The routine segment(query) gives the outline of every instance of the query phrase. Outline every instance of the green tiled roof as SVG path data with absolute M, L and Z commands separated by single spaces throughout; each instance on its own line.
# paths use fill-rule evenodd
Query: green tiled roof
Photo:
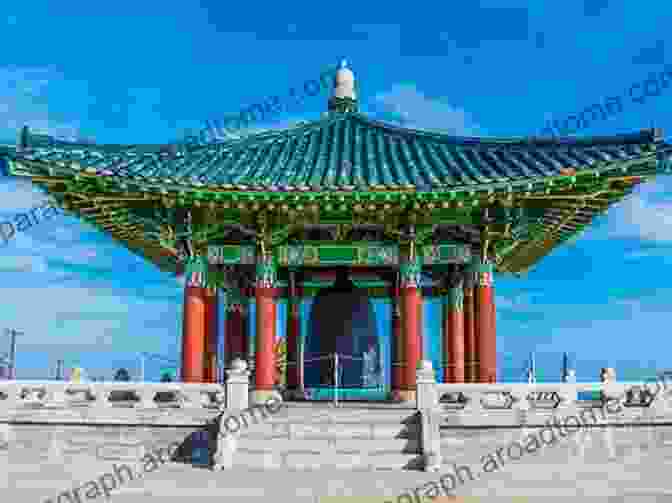
M 428 131 L 404 129 L 376 121 L 356 112 L 332 113 L 323 119 L 285 130 L 270 131 L 245 138 L 207 145 L 134 146 L 57 143 L 44 138 L 28 137 L 25 150 L 10 153 L 10 157 L 20 161 L 50 165 L 52 170 L 64 175 L 78 172 L 122 179 L 139 184 L 162 184 L 243 191 L 322 191 L 411 190 L 422 191 L 447 190 L 477 190 L 490 185 L 516 185 L 543 178 L 558 176 L 563 169 L 585 170 L 597 165 L 638 159 L 650 152 L 653 145 L 661 142 L 660 130 L 648 130 L 633 134 L 608 137 L 575 138 L 481 138 L 455 137 Z
M 179 268 L 170 230 L 172 210 L 191 208 L 199 217 L 203 232 L 198 236 L 202 244 L 222 234 L 222 226 L 243 222 L 252 224 L 258 210 L 270 211 L 280 227 L 302 221 L 341 222 L 354 220 L 390 224 L 404 220 L 411 211 L 421 224 L 453 226 L 457 237 L 474 243 L 473 234 L 494 218 L 492 247 L 499 271 L 525 271 L 553 249 L 588 226 L 593 217 L 627 195 L 645 177 L 672 171 L 672 147 L 662 141 L 662 133 L 655 129 L 625 135 L 578 138 L 482 138 L 456 137 L 429 131 L 406 129 L 376 121 L 356 112 L 331 112 L 322 119 L 284 130 L 276 130 L 210 145 L 110 145 L 65 143 L 23 130 L 17 147 L 0 146 L 0 161 L 8 160 L 8 173 L 27 177 L 44 186 L 62 205 L 167 271 Z M 497 217 L 511 208 L 541 212 L 543 216 L 510 226 Z

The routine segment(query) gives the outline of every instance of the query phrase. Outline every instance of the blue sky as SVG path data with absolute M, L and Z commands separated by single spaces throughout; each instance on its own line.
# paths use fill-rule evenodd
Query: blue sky
M 118 1 L 111 3 L 33 1 L 5 6 L 0 21 L 0 43 L 6 49 L 0 56 L 0 138 L 12 140 L 22 125 L 58 136 L 118 143 L 170 142 L 214 119 L 275 95 L 283 96 L 345 57 L 357 77 L 361 110 L 380 118 L 403 117 L 406 126 L 441 130 L 452 134 L 511 136 L 539 134 L 550 119 L 561 119 L 612 96 L 622 96 L 623 112 L 593 123 L 579 134 L 608 134 L 634 131 L 653 126 L 672 132 L 672 77 L 659 77 L 672 62 L 672 39 L 666 29 L 672 21 L 672 4 L 657 1 L 645 9 L 633 2 L 567 0 L 563 2 L 464 2 L 468 7 L 428 2 L 425 8 L 382 8 L 376 3 L 279 3 L 268 5 L 207 1 L 184 3 Z M 554 252 L 522 279 L 497 276 L 498 350 L 504 378 L 516 378 L 530 350 L 536 352 L 540 371 L 551 378 L 558 376 L 563 350 L 571 353 L 581 380 L 597 379 L 600 366 L 614 366 L 620 377 L 637 378 L 655 368 L 672 366 L 668 328 L 672 322 L 670 272 L 672 264 L 672 178 L 663 176 L 611 210 L 581 237 Z M 70 217 L 59 216 L 30 228 L 0 249 L 0 325 L 24 331 L 18 342 L 18 378 L 43 377 L 52 372 L 60 357 L 68 367 L 81 363 L 92 375 L 110 376 L 121 365 L 136 373 L 138 350 L 179 358 L 182 280 L 161 273 L 95 229 Z M 39 204 L 45 197 L 25 183 L 0 178 L 0 216 L 5 218 Z M 268 124 L 253 127 L 281 127 L 316 118 L 327 109 L 325 91 Z M 659 94 L 636 104 L 628 95 L 630 87 L 650 78 L 660 81 Z M 428 307 L 428 322 L 431 326 L 437 309 Z M 158 364 L 148 364 L 147 373 L 158 373 Z

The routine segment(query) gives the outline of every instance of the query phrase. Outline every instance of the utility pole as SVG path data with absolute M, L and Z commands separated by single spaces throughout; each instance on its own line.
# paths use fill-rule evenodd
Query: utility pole
M 64 362 L 64 360 L 60 359 L 57 362 L 56 376 L 56 380 L 60 381 L 64 379 L 62 374 Z
M 16 364 L 15 360 L 16 358 L 16 335 L 23 335 L 23 332 L 20 332 L 14 329 L 5 329 L 6 333 L 10 336 L 10 368 L 8 378 L 11 380 L 15 380 L 16 372 Z

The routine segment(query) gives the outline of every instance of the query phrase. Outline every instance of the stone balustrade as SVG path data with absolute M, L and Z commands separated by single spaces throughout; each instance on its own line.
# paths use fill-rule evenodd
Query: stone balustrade
M 180 408 L 221 408 L 225 402 L 226 394 L 225 387 L 219 384 L 161 383 L 123 382 L 85 382 L 77 383 L 57 381 L 50 382 L 38 381 L 0 381 L 0 412 L 21 409 L 87 407 L 93 408 L 130 407 L 149 409 L 165 407 Z
M 432 397 L 434 406 L 447 410 L 459 410 L 477 415 L 494 410 L 536 410 L 591 406 L 608 400 L 617 401 L 625 407 L 647 408 L 659 403 L 664 404 L 670 396 L 672 389 L 666 390 L 653 384 L 637 382 L 601 383 L 534 383 L 468 384 L 433 384 L 434 390 L 428 390 Z M 593 394 L 595 398 L 578 399 L 580 393 Z
M 662 380 L 649 380 L 645 382 L 616 382 L 613 372 L 603 372 L 603 381 L 590 383 L 565 382 L 557 383 L 500 383 L 494 384 L 472 383 L 437 383 L 431 361 L 420 361 L 417 370 L 417 399 L 416 406 L 421 416 L 422 451 L 426 470 L 436 470 L 441 463 L 440 444 L 441 429 L 454 428 L 456 432 L 464 428 L 518 428 L 541 427 L 554 418 L 598 409 L 609 403 L 604 409 L 602 424 L 628 426 L 654 424 L 668 424 L 672 419 L 672 385 Z
M 608 400 L 615 401 L 627 408 L 644 408 L 665 409 L 672 394 L 672 386 L 662 381 L 634 382 L 620 382 L 612 381 L 580 383 L 574 382 L 550 383 L 501 383 L 493 384 L 471 383 L 436 383 L 431 362 L 423 361 L 418 365 L 417 378 L 418 388 L 417 409 L 438 408 L 445 412 L 453 411 L 465 414 L 480 415 L 493 411 L 534 411 L 592 406 L 600 404 Z M 593 394 L 593 399 L 579 399 L 580 394 Z
M 60 422 L 91 424 L 111 422 L 115 423 L 144 424 L 200 424 L 215 417 L 225 410 L 233 411 L 247 409 L 249 401 L 249 373 L 245 362 L 237 359 L 228 371 L 226 384 L 204 383 L 95 382 L 31 381 L 0 381 L 0 422 Z

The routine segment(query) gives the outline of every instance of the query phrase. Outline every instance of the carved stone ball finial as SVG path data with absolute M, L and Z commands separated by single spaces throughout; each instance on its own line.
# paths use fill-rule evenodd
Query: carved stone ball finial
M 247 366 L 248 368 L 247 362 L 239 358 L 236 358 L 231 364 L 231 370 L 238 371 L 236 372 L 241 372 L 247 370 Z

